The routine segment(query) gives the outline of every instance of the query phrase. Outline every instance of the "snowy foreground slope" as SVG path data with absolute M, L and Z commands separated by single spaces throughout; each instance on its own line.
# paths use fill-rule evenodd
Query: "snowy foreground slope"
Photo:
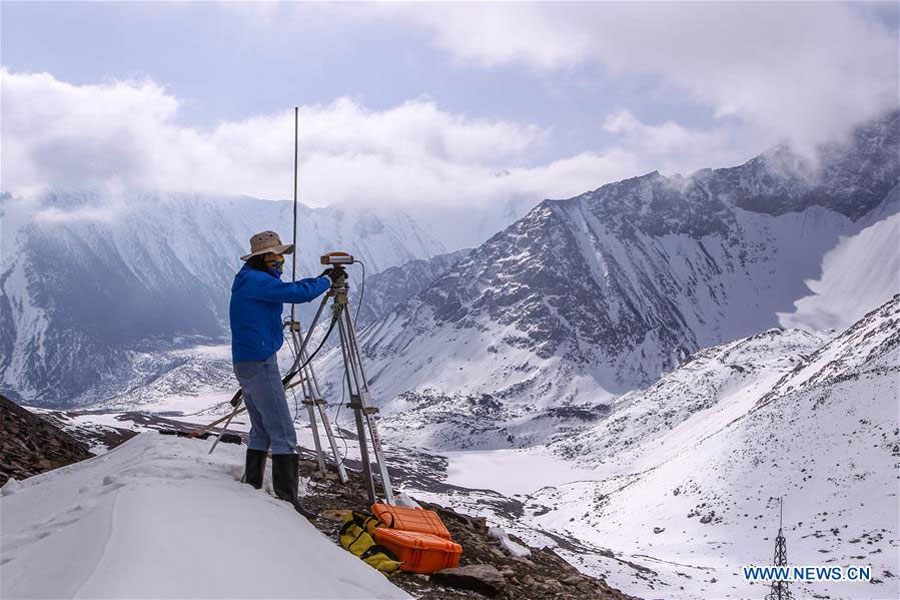
M 239 483 L 244 448 L 222 444 L 211 457 L 204 442 L 147 433 L 140 435 L 105 455 L 3 487 L 1 500 L 3 557 L 0 569 L 0 596 L 7 598 L 403 598 L 410 597 L 377 572 L 331 542 L 283 501 Z

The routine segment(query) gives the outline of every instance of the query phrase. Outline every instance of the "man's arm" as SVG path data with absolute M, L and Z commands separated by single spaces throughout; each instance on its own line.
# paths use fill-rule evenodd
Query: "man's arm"
M 329 289 L 330 281 L 328 277 L 307 278 L 292 282 L 284 282 L 267 274 L 262 277 L 254 277 L 251 285 L 247 286 L 245 292 L 246 296 L 252 299 L 270 302 L 295 303 L 302 303 L 311 301 Z

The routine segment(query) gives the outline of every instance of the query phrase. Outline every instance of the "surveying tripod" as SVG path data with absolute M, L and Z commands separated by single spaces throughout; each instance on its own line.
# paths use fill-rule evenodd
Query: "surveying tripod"
M 336 324 L 339 333 L 345 380 L 350 398 L 349 406 L 354 412 L 360 455 L 370 503 L 376 502 L 375 482 L 369 455 L 367 437 L 371 440 L 372 451 L 381 481 L 387 503 L 393 505 L 395 501 L 392 486 L 384 457 L 383 451 L 374 416 L 378 409 L 372 405 L 370 389 L 362 366 L 361 357 L 348 301 L 347 273 L 343 265 L 354 264 L 352 255 L 340 252 L 332 252 L 321 257 L 321 263 L 332 267 L 332 286 L 322 301 L 310 328 L 310 332 L 314 329 L 329 298 L 333 299 L 332 308 L 332 327 Z
M 332 321 L 325 337 L 312 355 L 316 353 L 336 326 L 339 333 L 345 380 L 350 396 L 349 406 L 354 412 L 360 455 L 370 503 L 376 502 L 375 481 L 369 454 L 367 438 L 371 440 L 372 450 L 387 504 L 394 505 L 394 495 L 374 417 L 378 409 L 371 404 L 371 394 L 364 372 L 348 300 L 347 273 L 343 265 L 354 264 L 352 255 L 340 252 L 332 252 L 321 257 L 321 263 L 332 267 L 330 290 L 324 296 L 302 343 L 299 323 L 291 319 L 286 320 L 285 326 L 291 330 L 292 343 L 295 349 L 295 360 L 291 368 L 282 380 L 286 390 L 303 385 L 304 403 L 307 407 L 320 471 L 325 472 L 324 455 L 318 433 L 314 407 L 318 407 L 325 431 L 334 455 L 341 481 L 346 484 L 346 474 L 339 456 L 332 429 L 323 408 L 326 403 L 321 397 L 317 380 L 310 364 L 311 357 L 306 350 L 311 336 L 329 300 L 332 299 Z M 240 389 L 231 400 L 234 410 L 228 415 L 195 432 L 195 437 L 224 421 L 223 432 L 229 425 L 234 416 L 246 409 L 240 407 L 241 395 Z M 212 453 L 221 438 L 221 434 L 208 452 Z M 293 377 L 299 373 L 301 377 L 298 382 L 292 383 Z

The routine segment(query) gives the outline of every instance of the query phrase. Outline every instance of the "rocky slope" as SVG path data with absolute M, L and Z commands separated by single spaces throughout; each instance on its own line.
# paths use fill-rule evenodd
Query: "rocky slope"
M 74 438 L 46 420 L 0 395 L 0 486 L 4 485 L 10 478 L 21 480 L 31 476 L 92 457 L 87 445 Z
M 471 250 L 465 249 L 453 252 L 436 255 L 426 259 L 417 259 L 386 269 L 367 278 L 363 287 L 354 281 L 354 294 L 363 293 L 363 300 L 356 323 L 358 330 L 386 316 L 400 304 L 425 289 Z
M 695 441 L 693 429 L 687 436 L 678 428 L 699 414 L 704 415 L 704 428 L 716 423 L 721 427 L 751 410 L 756 402 L 782 378 L 802 364 L 827 341 L 827 336 L 795 330 L 772 329 L 752 336 L 699 351 L 688 358 L 679 368 L 665 376 L 648 388 L 628 393 L 615 400 L 608 416 L 596 425 L 574 433 L 562 431 L 554 433 L 548 446 L 562 457 L 590 466 L 612 463 L 627 465 L 641 464 L 643 469 L 656 465 L 642 463 L 647 460 L 661 461 L 670 458 Z
M 452 539 L 464 547 L 460 567 L 473 573 L 471 577 L 422 576 L 400 572 L 392 581 L 418 598 L 425 600 L 454 600 L 468 598 L 545 599 L 624 600 L 632 597 L 609 586 L 603 580 L 581 574 L 550 548 L 522 548 L 519 556 L 511 553 L 491 531 L 484 517 L 473 517 L 444 506 L 422 501 L 419 505 L 438 513 L 450 532 Z M 365 484 L 358 471 L 351 470 L 349 484 L 341 485 L 333 480 L 319 477 L 315 461 L 310 460 L 301 462 L 301 473 L 310 479 L 310 495 L 304 500 L 307 506 L 321 512 L 324 516 L 315 522 L 315 526 L 338 543 L 340 528 L 348 511 L 355 510 L 370 513 L 371 509 L 367 505 Z M 415 472 L 406 474 L 416 478 Z M 428 476 L 419 472 L 418 477 Z

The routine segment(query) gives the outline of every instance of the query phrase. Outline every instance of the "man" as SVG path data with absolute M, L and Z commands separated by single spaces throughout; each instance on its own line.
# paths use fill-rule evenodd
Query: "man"
M 294 244 L 284 245 L 274 231 L 265 231 L 250 237 L 251 253 L 241 257 L 245 263 L 234 279 L 229 309 L 232 343 L 233 368 L 240 385 L 251 423 L 245 467 L 245 482 L 260 490 L 262 485 L 267 455 L 270 447 L 272 452 L 272 482 L 276 496 L 291 503 L 297 511 L 308 518 L 315 518 L 314 514 L 304 509 L 297 496 L 299 476 L 296 435 L 285 395 L 277 362 L 277 352 L 283 343 L 282 330 L 283 303 L 308 303 L 330 288 L 329 269 L 320 276 L 289 283 L 281 281 L 285 254 L 294 253 Z

